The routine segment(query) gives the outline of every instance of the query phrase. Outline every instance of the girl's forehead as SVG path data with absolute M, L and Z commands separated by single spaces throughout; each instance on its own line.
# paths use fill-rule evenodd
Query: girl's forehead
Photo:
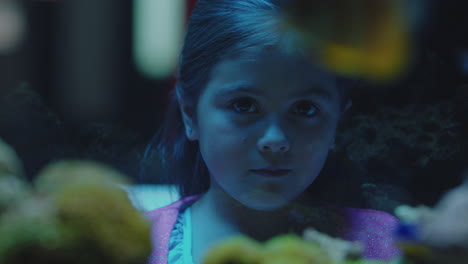
M 336 86 L 336 80 L 334 76 L 304 57 L 286 54 L 269 52 L 265 52 L 227 58 L 221 61 L 213 68 L 210 83 L 215 85 L 219 89 L 230 86 L 229 84 L 235 84 L 244 85 L 266 90 L 276 90 L 280 89 L 286 93 L 295 93 L 305 89 L 318 88 L 329 90 L 330 93 L 338 93 Z

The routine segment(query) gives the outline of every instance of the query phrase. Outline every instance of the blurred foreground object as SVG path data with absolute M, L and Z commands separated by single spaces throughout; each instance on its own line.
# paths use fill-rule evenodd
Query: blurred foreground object
M 20 4 L 20 1 L 12 0 L 0 0 L 0 54 L 4 54 L 12 52 L 16 47 L 20 44 L 24 37 L 26 29 L 26 19 L 23 11 Z
M 310 228 L 304 232 L 304 238 L 291 234 L 280 235 L 269 240 L 264 243 L 260 243 L 245 236 L 240 236 L 234 237 L 216 245 L 209 251 L 202 264 L 221 264 L 225 263 L 248 264 L 348 264 L 375 264 L 384 262 L 363 260 L 359 258 L 362 250 L 359 244 L 329 237 Z
M 0 139 L 0 178 L 4 175 L 12 175 L 19 176 L 23 174 L 23 171 L 22 164 L 14 149 L 5 142 L 4 141 Z
M 405 69 L 409 61 L 410 41 L 410 19 L 409 4 L 401 0 L 335 0 L 329 1 L 307 0 L 294 0 L 286 2 L 285 9 L 285 29 L 297 32 L 300 36 L 300 45 L 304 45 L 310 55 L 317 58 L 326 68 L 343 75 L 379 81 L 391 80 L 399 76 Z
M 10 147 L 7 143 L 0 139 L 0 216 L 14 204 L 19 200 L 23 198 L 27 195 L 29 191 L 23 178 L 22 179 L 23 170 L 21 162 L 13 148 Z
M 133 10 L 134 24 L 133 33 L 134 60 L 138 70 L 149 78 L 162 79 L 169 77 L 173 73 L 176 68 L 179 53 L 182 45 L 185 21 L 186 7 L 186 0 L 135 0 L 133 3 Z
M 144 264 L 151 251 L 150 232 L 150 226 L 146 219 L 134 208 L 129 200 L 125 191 L 121 189 L 118 185 L 126 182 L 125 177 L 115 170 L 95 162 L 79 161 L 61 161 L 50 165 L 41 172 L 32 189 L 20 177 L 15 177 L 16 181 L 14 186 L 11 181 L 2 181 L 4 175 L 0 175 L 0 189 L 12 188 L 24 195 L 11 199 L 6 192 L 0 192 L 0 201 L 10 202 L 0 212 L 0 263 L 5 264 L 36 263 L 77 263 L 101 264 L 106 263 L 129 264 Z M 4 146 L 0 146 L 0 150 L 4 150 Z
M 468 263 L 468 179 L 463 184 L 447 192 L 433 209 L 423 206 L 416 207 L 400 206 L 394 211 L 401 220 L 402 224 L 399 234 L 402 238 L 401 243 L 405 258 L 415 264 L 443 264 L 447 263 L 454 264 Z

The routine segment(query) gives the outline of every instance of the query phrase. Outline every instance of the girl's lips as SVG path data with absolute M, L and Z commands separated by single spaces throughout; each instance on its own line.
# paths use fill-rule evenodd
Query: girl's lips
M 289 169 L 283 169 L 271 170 L 261 169 L 259 170 L 250 170 L 253 172 L 266 177 L 280 177 L 286 175 L 292 171 Z

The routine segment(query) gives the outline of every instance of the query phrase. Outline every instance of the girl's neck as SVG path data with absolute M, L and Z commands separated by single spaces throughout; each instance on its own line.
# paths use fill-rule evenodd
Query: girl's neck
M 339 225 L 332 223 L 340 217 L 330 214 L 330 211 L 325 208 L 321 207 L 306 206 L 299 202 L 302 197 L 286 207 L 273 211 L 259 211 L 251 209 L 241 204 L 221 190 L 211 189 L 191 206 L 192 213 L 193 235 L 193 255 L 195 259 L 199 261 L 209 247 L 232 236 L 242 234 L 259 241 L 264 241 L 281 234 L 290 233 L 295 233 L 301 236 L 303 231 L 306 227 L 313 227 L 320 231 L 328 233 L 331 235 L 337 230 L 330 230 L 329 227 L 333 228 Z
M 196 263 L 202 263 L 202 257 L 206 254 L 208 249 L 214 245 L 233 236 L 241 234 L 260 241 L 266 240 L 278 234 L 288 232 L 289 220 L 284 210 L 273 212 L 260 212 L 247 208 L 230 197 L 226 197 L 218 194 L 216 190 L 211 189 L 191 206 L 193 231 L 192 236 L 192 251 L 193 257 Z
M 290 223 L 289 218 L 289 208 L 284 208 L 273 211 L 260 211 L 251 209 L 243 205 L 222 191 L 223 190 L 210 189 L 194 206 L 195 210 L 199 210 L 205 214 L 210 216 L 210 220 L 229 230 L 233 233 L 240 233 L 251 237 L 258 240 L 265 240 L 280 233 L 290 232 L 289 227 Z

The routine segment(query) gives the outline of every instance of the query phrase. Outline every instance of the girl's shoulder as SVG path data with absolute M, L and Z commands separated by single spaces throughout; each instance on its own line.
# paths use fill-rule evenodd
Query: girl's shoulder
M 323 233 L 349 241 L 358 241 L 362 243 L 364 247 L 364 258 L 375 258 L 383 260 L 388 260 L 398 256 L 400 252 L 396 244 L 395 233 L 398 226 L 398 220 L 392 215 L 382 211 L 367 209 L 352 208 L 322 205 L 320 206 L 309 208 L 304 207 L 296 208 L 297 218 L 298 216 L 305 226 L 311 226 Z
M 364 245 L 364 258 L 376 258 L 385 260 L 389 260 L 399 256 L 401 252 L 398 247 L 395 234 L 398 227 L 398 221 L 396 217 L 386 212 L 369 209 L 345 208 L 342 211 L 346 219 L 346 228 L 341 238 L 352 241 L 361 241 Z
M 343 208 L 342 211 L 346 217 L 348 224 L 351 228 L 359 229 L 373 227 L 378 227 L 386 229 L 391 230 L 396 228 L 398 224 L 398 219 L 393 215 L 383 211 L 376 210 L 370 209 L 348 208 Z
M 307 224 L 332 225 L 354 230 L 362 230 L 374 228 L 381 228 L 387 230 L 397 229 L 398 221 L 396 217 L 386 212 L 377 210 L 343 207 L 323 203 L 318 205 L 309 205 L 305 206 L 299 205 L 295 205 L 292 211 L 296 219 L 299 219 L 302 223 Z
M 168 249 L 169 244 L 172 230 L 182 208 L 191 203 L 199 198 L 199 196 L 191 196 L 182 199 L 166 206 L 149 211 L 145 213 L 145 217 L 150 221 L 151 226 L 151 230 L 152 252 L 148 263 L 152 264 L 161 263 L 167 263 Z
M 173 220 L 175 222 L 176 219 L 180 211 L 182 211 L 199 198 L 199 196 L 189 196 L 174 202 L 168 205 L 145 212 L 145 217 L 151 221 L 152 222 L 158 221 L 159 222 L 164 221 L 165 223 L 169 219 Z

